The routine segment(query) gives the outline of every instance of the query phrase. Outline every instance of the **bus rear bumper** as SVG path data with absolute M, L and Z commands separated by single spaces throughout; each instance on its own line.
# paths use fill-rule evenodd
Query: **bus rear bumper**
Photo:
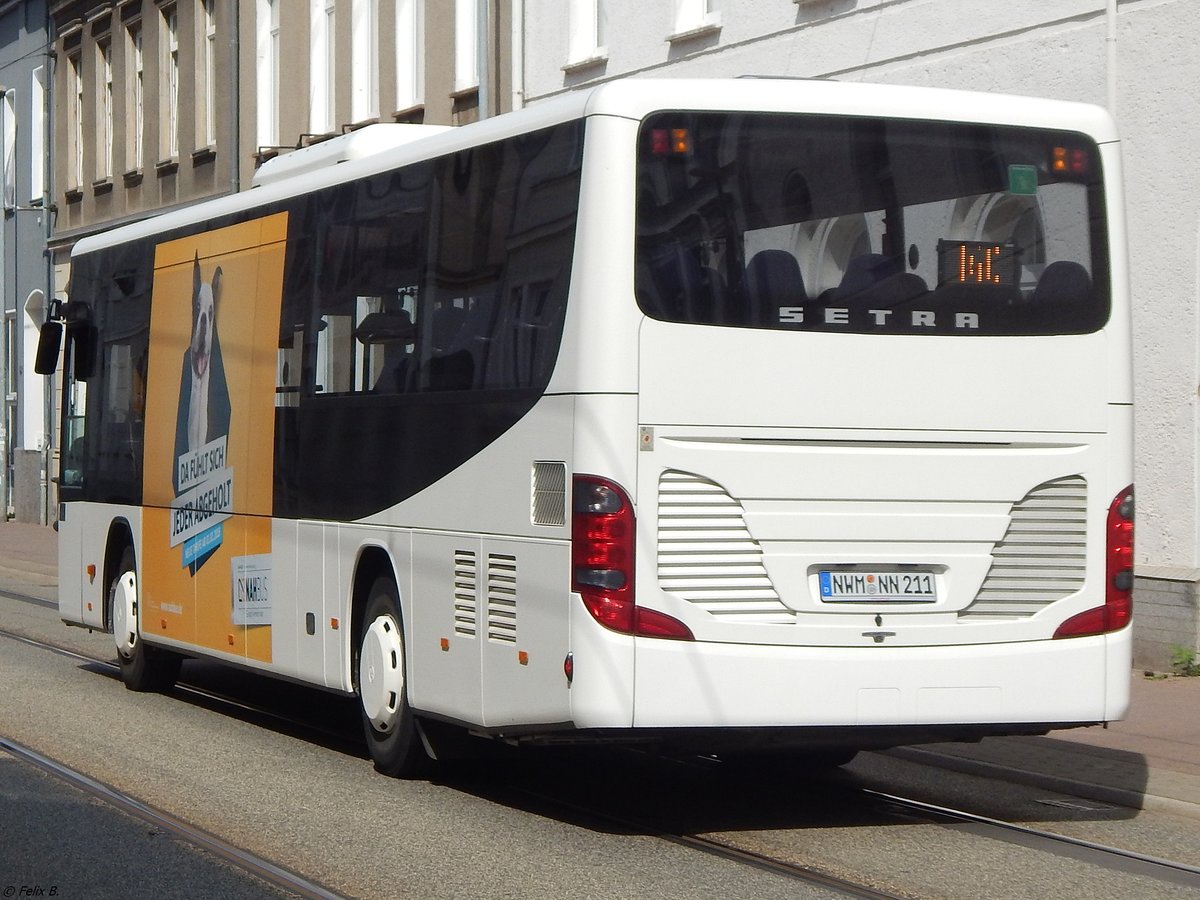
M 1021 732 L 1034 723 L 1053 723 L 1058 727 L 1122 719 L 1128 709 L 1131 684 L 1131 628 L 1113 634 L 1064 640 L 964 646 L 916 647 L 809 648 L 636 639 L 633 728 L 834 727 L 978 725 L 981 733 Z M 577 726 L 604 725 L 576 721 Z

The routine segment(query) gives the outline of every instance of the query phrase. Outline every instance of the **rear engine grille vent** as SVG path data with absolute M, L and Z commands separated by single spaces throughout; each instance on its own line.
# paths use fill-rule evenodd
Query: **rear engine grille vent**
M 531 498 L 531 520 L 534 525 L 549 526 L 562 526 L 566 524 L 566 464 L 562 462 L 534 462 L 532 473 Z
M 477 635 L 478 614 L 477 603 L 477 561 L 475 552 L 466 550 L 456 550 L 454 556 L 454 632 L 459 635 L 473 637 Z
M 1087 485 L 1083 476 L 1071 476 L 1044 483 L 1031 491 L 1012 507 L 1009 527 L 1004 537 L 993 549 L 993 563 L 973 603 L 961 613 L 960 617 L 1030 617 L 1049 605 L 1083 589 L 1086 570 Z
M 517 640 L 517 579 L 516 556 L 497 554 L 489 554 L 487 558 L 487 636 L 489 640 L 515 644 Z
M 725 622 L 794 624 L 794 616 L 781 601 L 764 566 L 762 550 L 748 530 L 741 505 L 719 485 L 701 476 L 669 469 L 660 476 L 658 503 L 658 571 L 660 588 L 679 596 Z

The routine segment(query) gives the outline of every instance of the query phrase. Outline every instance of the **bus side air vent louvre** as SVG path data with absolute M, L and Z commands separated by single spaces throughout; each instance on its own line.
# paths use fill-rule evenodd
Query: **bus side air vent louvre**
M 531 524 L 542 526 L 564 526 L 566 522 L 566 464 L 562 462 L 537 461 L 533 463 L 531 479 Z
M 1083 588 L 1086 572 L 1087 483 L 1083 476 L 1075 475 L 1046 482 L 1036 487 L 1012 507 L 1008 530 L 992 551 L 993 563 L 973 603 L 959 614 L 961 618 L 999 617 L 1026 618 Z
M 515 644 L 517 640 L 517 569 L 515 556 L 504 554 L 488 554 L 486 582 L 487 598 L 487 636 L 489 640 Z
M 658 498 L 658 575 L 660 588 L 681 597 L 725 623 L 794 624 L 795 616 L 781 601 L 764 565 L 762 548 L 749 532 L 741 504 L 717 483 L 695 474 L 667 469 L 660 475 Z
M 467 550 L 456 550 L 454 556 L 454 577 L 453 581 L 454 597 L 454 630 L 456 634 L 473 638 L 477 636 L 478 620 L 477 593 L 477 561 L 475 552 Z

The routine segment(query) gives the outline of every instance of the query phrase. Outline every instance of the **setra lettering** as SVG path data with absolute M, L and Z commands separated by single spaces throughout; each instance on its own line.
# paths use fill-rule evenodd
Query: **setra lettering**
M 973 312 L 957 312 L 939 315 L 935 310 L 912 310 L 905 314 L 889 309 L 874 309 L 858 310 L 842 307 L 826 307 L 816 309 L 817 321 L 830 326 L 845 326 L 866 328 L 892 326 L 931 329 L 947 323 L 956 331 L 980 330 L 980 315 Z M 796 325 L 810 322 L 806 307 L 802 306 L 778 307 L 777 320 L 780 324 Z

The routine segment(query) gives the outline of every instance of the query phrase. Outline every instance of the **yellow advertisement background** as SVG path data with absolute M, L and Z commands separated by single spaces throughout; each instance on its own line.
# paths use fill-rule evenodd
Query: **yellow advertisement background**
M 148 362 L 142 558 L 139 562 L 142 629 L 146 632 L 266 662 L 271 661 L 271 626 L 233 625 L 231 564 L 235 557 L 271 553 L 271 519 L 273 495 L 274 395 L 287 217 L 284 213 L 159 245 L 156 249 L 151 314 L 151 347 Z M 176 421 L 179 414 L 182 364 L 191 336 L 193 273 L 198 254 L 202 280 L 210 283 L 218 266 L 222 271 L 215 316 L 230 404 L 227 464 L 233 471 L 233 515 L 223 522 L 223 543 L 193 576 L 182 560 L 182 546 L 170 547 Z

